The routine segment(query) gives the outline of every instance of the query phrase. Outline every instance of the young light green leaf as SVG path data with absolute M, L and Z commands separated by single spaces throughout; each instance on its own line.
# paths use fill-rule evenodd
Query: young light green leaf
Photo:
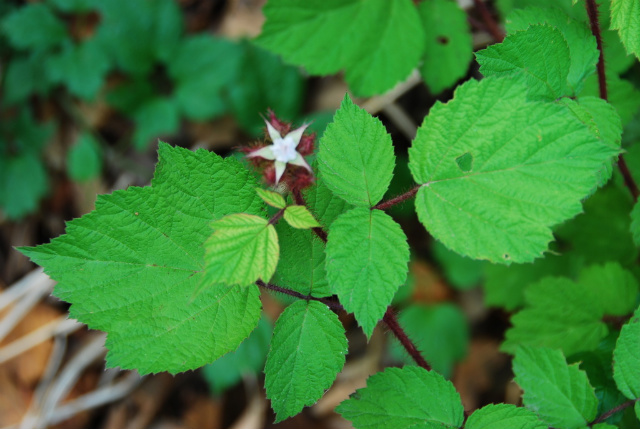
M 510 34 L 526 30 L 529 26 L 537 24 L 547 24 L 559 30 L 566 40 L 569 50 L 570 66 L 567 77 L 568 84 L 573 94 L 579 93 L 584 85 L 584 80 L 594 73 L 599 56 L 595 38 L 587 24 L 573 19 L 560 9 L 553 7 L 546 8 L 534 7 L 529 7 L 522 9 L 516 9 L 506 18 L 506 30 Z
M 611 3 L 611 29 L 617 30 L 624 45 L 627 51 L 636 55 L 640 60 L 640 3 L 636 0 L 613 0 Z
M 635 312 L 634 316 L 622 328 L 614 352 L 614 379 L 619 389 L 627 398 L 637 400 L 640 396 L 640 373 L 637 368 L 640 368 L 640 306 Z
M 610 262 L 604 265 L 597 265 L 589 267 L 581 272 L 578 282 L 587 298 L 591 302 L 596 303 L 600 313 L 611 316 L 623 316 L 632 313 L 635 308 L 636 300 L 638 293 L 638 282 L 632 272 L 622 268 L 618 262 Z
M 78 137 L 77 141 L 69 150 L 67 156 L 67 169 L 70 177 L 76 181 L 84 181 L 92 179 L 100 174 L 102 166 L 102 152 L 99 144 L 91 134 L 85 133 Z
M 13 47 L 20 49 L 45 50 L 56 46 L 68 37 L 64 24 L 59 20 L 45 3 L 33 3 L 20 8 L 3 18 L 0 22 L 0 28 Z
M 506 333 L 506 341 L 502 344 L 501 349 L 510 353 L 515 353 L 520 345 L 547 347 L 561 349 L 567 356 L 578 352 L 591 350 L 595 348 L 608 331 L 606 326 L 601 320 L 604 313 L 598 302 L 591 299 L 591 295 L 583 294 L 583 287 L 565 278 L 548 277 L 530 286 L 525 290 L 525 299 L 527 304 L 524 309 L 511 318 L 512 326 Z
M 548 425 L 539 420 L 535 413 L 527 409 L 510 404 L 490 404 L 472 413 L 465 424 L 465 429 L 498 429 L 507 428 L 530 429 L 547 429 Z
M 395 161 L 391 139 L 382 123 L 352 102 L 348 95 L 345 95 L 340 108 L 336 113 L 333 121 L 327 128 L 320 142 L 318 161 L 321 177 L 332 192 L 351 204 L 358 206 L 372 207 L 381 200 L 388 188 L 392 178 Z
M 337 316 L 325 305 L 316 301 L 295 301 L 279 317 L 274 329 L 271 346 L 265 367 L 265 386 L 267 395 L 276 414 L 277 423 L 300 412 L 304 406 L 313 405 L 333 383 L 338 372 L 343 368 L 347 351 L 347 342 L 344 329 Z
M 563 429 L 582 429 L 595 418 L 597 409 L 597 399 L 585 373 L 579 369 L 577 365 L 568 365 L 561 351 L 543 348 L 521 347 L 516 353 L 513 363 L 513 370 L 516 376 L 515 381 L 524 390 L 523 401 L 525 406 L 537 413 L 540 418 L 550 426 Z
M 409 251 L 405 235 L 400 227 L 392 218 L 382 211 L 365 208 L 355 208 L 340 216 L 331 226 L 326 247 L 326 263 L 327 277 L 332 290 L 339 295 L 340 301 L 348 312 L 352 312 L 367 336 L 370 337 L 377 323 L 383 316 L 399 286 L 406 280 Z
M 476 53 L 477 60 L 480 65 L 480 72 L 485 76 L 511 76 L 519 79 L 526 84 L 528 95 L 531 100 L 541 100 L 552 101 L 564 95 L 572 95 L 568 87 L 567 78 L 571 65 L 568 45 L 561 32 L 557 29 L 548 25 L 533 25 L 524 31 L 520 31 L 506 37 L 502 43 L 492 45 L 485 49 Z
M 297 205 L 287 206 L 284 212 L 284 218 L 287 223 L 291 226 L 295 228 L 302 229 L 307 229 L 316 227 L 320 227 L 320 225 L 309 211 L 305 206 Z
M 552 103 L 526 102 L 522 84 L 510 79 L 487 78 L 481 81 L 470 81 L 458 87 L 453 100 L 445 104 L 436 104 L 420 128 L 409 152 L 410 168 L 415 180 L 422 185 L 416 197 L 416 210 L 421 221 L 432 235 L 454 251 L 470 257 L 504 263 L 532 261 L 543 254 L 552 238 L 550 227 L 581 212 L 581 199 L 590 193 L 597 183 L 596 173 L 618 152 L 599 140 L 564 107 Z
M 447 378 L 451 376 L 454 364 L 466 356 L 468 347 L 469 335 L 466 318 L 459 308 L 451 304 L 441 304 L 432 306 L 413 305 L 400 313 L 399 322 L 416 346 L 422 353 L 433 369 Z M 392 354 L 408 364 L 415 363 L 406 353 L 398 341 L 394 340 L 392 344 Z M 441 340 L 447 338 L 446 343 Z
M 418 3 L 418 12 L 422 21 L 425 34 L 425 48 L 424 61 L 420 71 L 425 82 L 433 94 L 437 94 L 450 87 L 459 79 L 465 76 L 473 56 L 473 46 L 466 13 L 459 7 L 457 3 L 449 0 L 433 0 Z
M 268 282 L 271 278 L 277 266 L 279 255 L 279 247 L 277 235 L 273 226 L 264 218 L 258 216 L 242 213 L 226 216 L 211 223 L 213 234 L 204 242 L 205 254 L 205 272 L 203 278 L 203 286 L 219 283 L 246 286 L 253 284 L 259 279 Z
M 631 212 L 631 223 L 630 227 L 634 242 L 636 246 L 640 247 L 640 203 L 635 203 L 632 211 Z
M 209 221 L 231 213 L 261 213 L 264 205 L 255 194 L 256 180 L 234 159 L 225 159 L 202 149 L 195 152 L 162 144 L 159 149 L 159 160 L 151 187 L 133 187 L 97 198 L 95 211 L 68 223 L 66 234 L 38 247 L 20 249 L 58 282 L 53 294 L 72 304 L 69 315 L 92 328 L 107 331 L 107 365 L 137 370 L 142 374 L 164 371 L 175 373 L 200 367 L 235 349 L 258 323 L 261 307 L 257 285 L 247 287 L 214 285 L 196 295 L 204 270 L 204 243 L 210 231 Z
M 462 427 L 464 417 L 464 410 L 459 396 L 452 383 L 444 379 L 441 374 L 418 367 L 410 366 L 402 368 L 389 368 L 368 378 L 366 388 L 359 389 L 347 400 L 341 403 L 335 410 L 350 421 L 356 429 L 373 429 L 383 427 L 387 429 L 450 429 Z
M 238 45 L 228 40 L 217 38 L 204 34 L 188 37 L 182 40 L 174 56 L 168 65 L 168 73 L 175 82 L 175 97 L 180 109 L 187 118 L 197 120 L 209 119 L 222 113 L 225 107 L 220 96 L 221 91 L 236 78 L 241 58 L 242 51 Z
M 327 75 L 345 69 L 345 77 L 352 91 L 359 96 L 369 96 L 385 92 L 407 76 L 418 63 L 424 47 L 424 34 L 418 13 L 410 0 L 375 0 L 364 2 L 357 0 L 280 0 L 267 3 L 263 10 L 266 20 L 257 42 L 264 47 L 282 56 L 286 62 L 304 66 L 312 74 Z
M 286 207 L 286 202 L 281 194 L 271 191 L 265 190 L 261 188 L 256 188 L 256 191 L 259 197 L 267 204 L 278 209 L 282 209 Z
M 332 295 L 326 278 L 325 263 L 325 245 L 312 231 L 295 229 L 284 223 L 277 223 L 276 228 L 280 246 L 280 257 L 276 271 L 272 280 L 277 285 L 291 289 L 306 295 L 317 297 L 323 297 Z

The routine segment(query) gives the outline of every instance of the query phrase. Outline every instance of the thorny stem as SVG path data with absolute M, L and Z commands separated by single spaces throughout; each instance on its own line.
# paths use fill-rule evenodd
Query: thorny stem
M 308 301 L 311 300 L 318 301 L 323 303 L 333 310 L 339 311 L 344 310 L 343 306 L 339 303 L 325 298 L 319 298 L 308 295 L 303 294 L 299 292 L 272 284 L 263 282 L 262 280 L 257 280 L 256 284 L 260 287 L 290 296 Z
M 432 369 L 423 357 L 400 325 L 391 307 L 388 308 L 383 318 L 383 320 L 394 335 L 418 365 L 429 371 Z M 257 285 L 303 299 L 308 299 L 317 300 L 324 303 L 333 309 L 340 310 L 345 309 L 340 303 L 324 299 L 316 298 L 304 295 L 278 286 L 267 284 L 259 280 Z M 384 209 L 379 207 L 384 205 L 386 208 L 405 200 L 415 195 L 420 186 L 417 187 L 402 195 L 394 198 L 386 203 L 382 203 L 374 208 L 379 209 Z M 306 206 L 305 200 L 299 190 L 293 190 L 292 193 L 296 204 Z M 327 243 L 327 235 L 323 228 L 313 228 L 314 233 L 325 243 Z
M 600 98 L 606 101 L 608 100 L 608 94 L 606 78 L 604 52 L 599 20 L 598 4 L 593 0 L 586 0 L 585 4 L 590 23 L 591 30 L 596 40 L 599 53 L 599 59 L 597 64 L 597 68 Z M 618 167 L 623 177 L 625 184 L 629 190 L 634 200 L 637 201 L 640 194 L 639 188 L 630 172 L 622 154 L 620 154 L 618 160 Z
M 395 205 L 403 202 L 415 196 L 422 185 L 418 185 L 405 193 L 395 197 L 387 201 L 382 202 L 372 208 L 373 209 L 381 210 L 385 210 Z
M 285 209 L 280 209 L 268 222 L 269 225 L 274 225 L 283 217 Z
M 409 354 L 419 366 L 429 371 L 432 369 L 431 367 L 422 356 L 416 347 L 401 327 L 392 308 L 389 306 L 383 318 L 383 320 Z
M 504 34 L 499 28 L 496 22 L 488 9 L 485 4 L 482 0 L 473 0 L 476 8 L 480 14 L 489 32 L 494 39 L 499 43 L 504 40 Z
M 612 409 L 604 413 L 593 421 L 589 426 L 590 427 L 596 424 L 604 421 L 613 415 L 635 404 L 639 400 L 637 399 L 635 400 L 631 400 L 627 401 Z

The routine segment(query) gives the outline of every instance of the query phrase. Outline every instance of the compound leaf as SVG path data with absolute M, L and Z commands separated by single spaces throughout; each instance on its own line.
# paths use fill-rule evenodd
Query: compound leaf
M 371 429 L 383 427 L 390 429 L 427 429 L 460 428 L 464 419 L 464 412 L 459 395 L 451 382 L 444 379 L 441 374 L 418 367 L 411 366 L 402 368 L 389 368 L 368 378 L 366 388 L 359 389 L 347 400 L 341 403 L 336 409 L 343 417 L 351 421 L 356 429 Z
M 276 423 L 300 412 L 303 407 L 314 404 L 332 384 L 337 374 L 344 365 L 347 348 L 347 342 L 344 329 L 337 316 L 325 305 L 316 301 L 295 301 L 279 317 L 274 329 L 271 346 L 265 367 L 265 384 L 267 395 L 271 400 L 272 407 L 276 413 Z
M 640 398 L 640 373 L 637 368 L 640 368 L 640 306 L 630 321 L 623 326 L 614 351 L 614 379 L 620 391 L 627 397 L 634 400 Z
M 539 346 L 561 349 L 567 356 L 578 352 L 591 350 L 595 348 L 608 331 L 607 326 L 600 320 L 604 314 L 597 301 L 592 300 L 590 295 L 584 293 L 584 287 L 566 278 L 548 277 L 530 286 L 525 290 L 526 307 L 510 319 L 513 326 L 506 332 L 506 341 L 501 345 L 502 350 L 514 353 L 520 345 Z
M 259 216 L 242 213 L 226 216 L 211 223 L 213 234 L 204 242 L 205 252 L 205 273 L 203 279 L 203 285 L 221 283 L 229 285 L 237 284 L 243 286 L 251 285 L 259 279 L 268 282 L 272 276 L 278 263 L 279 253 L 279 247 L 277 235 L 274 227 L 265 219 Z
M 312 74 L 327 75 L 345 69 L 345 78 L 353 92 L 360 96 L 368 96 L 385 92 L 410 74 L 422 55 L 424 44 L 424 33 L 417 11 L 410 0 L 373 0 L 364 2 L 359 0 L 312 0 L 301 2 L 297 0 L 269 1 L 263 10 L 266 20 L 257 42 L 264 47 L 282 56 L 286 62 L 304 66 Z
M 321 177 L 331 191 L 352 205 L 371 207 L 380 201 L 391 183 L 395 161 L 391 139 L 382 123 L 352 102 L 348 95 L 345 95 L 339 110 L 335 113 L 334 120 L 326 129 L 320 142 L 318 161 Z
M 636 55 L 640 60 L 640 3 L 636 0 L 613 0 L 611 3 L 611 29 L 616 29 L 627 51 Z
M 98 197 L 95 211 L 68 223 L 66 234 L 38 247 L 20 249 L 58 282 L 54 290 L 55 295 L 71 304 L 70 315 L 94 329 L 107 331 L 107 366 L 137 369 L 141 374 L 164 371 L 175 373 L 200 367 L 235 349 L 259 322 L 261 306 L 257 286 L 246 287 L 215 285 L 195 295 L 204 272 L 204 242 L 210 231 L 209 222 L 231 213 L 242 212 L 260 214 L 264 206 L 255 193 L 256 182 L 236 159 L 225 159 L 202 149 L 196 152 L 161 144 L 159 150 L 159 160 L 151 187 L 135 187 Z
M 515 381 L 524 390 L 523 401 L 525 406 L 537 413 L 540 418 L 550 426 L 563 429 L 582 429 L 595 418 L 597 410 L 597 400 L 592 387 L 585 372 L 580 370 L 577 365 L 568 365 L 561 351 L 543 348 L 521 347 L 516 353 L 513 363 L 513 370 L 516 376 Z
M 476 54 L 481 73 L 485 76 L 514 76 L 526 83 L 529 99 L 552 101 L 564 95 L 571 95 L 568 87 L 567 78 L 571 65 L 568 45 L 561 32 L 556 28 L 546 25 L 533 25 L 524 31 L 520 31 L 506 37 L 502 43 L 492 45 Z
M 302 229 L 307 229 L 321 226 L 305 206 L 297 205 L 287 206 L 284 212 L 284 218 L 287 223 L 291 226 L 295 228 Z
M 473 56 L 473 45 L 466 14 L 455 1 L 447 0 L 433 0 L 419 3 L 418 10 L 425 33 L 425 48 L 424 61 L 420 71 L 423 78 L 432 93 L 437 94 L 450 87 L 459 79 L 465 76 Z
M 365 208 L 355 208 L 337 218 L 331 226 L 326 247 L 326 263 L 327 277 L 332 290 L 339 296 L 341 302 L 347 311 L 352 312 L 367 336 L 370 337 L 378 321 L 382 318 L 396 291 L 406 281 L 409 251 L 405 235 L 400 227 L 392 218 L 382 211 Z
M 507 428 L 530 429 L 546 429 L 549 427 L 537 418 L 535 413 L 523 407 L 517 407 L 511 404 L 490 404 L 472 413 L 465 424 L 465 429 L 496 429 Z
M 481 81 L 470 81 L 458 87 L 453 100 L 445 104 L 436 103 L 420 128 L 409 152 L 409 166 L 415 180 L 422 185 L 416 197 L 416 210 L 421 221 L 430 233 L 452 250 L 469 257 L 503 263 L 532 261 L 543 254 L 553 237 L 549 227 L 581 213 L 581 200 L 591 192 L 598 182 L 597 173 L 618 151 L 599 140 L 565 107 L 556 104 L 526 101 L 522 84 L 510 79 L 487 78 Z

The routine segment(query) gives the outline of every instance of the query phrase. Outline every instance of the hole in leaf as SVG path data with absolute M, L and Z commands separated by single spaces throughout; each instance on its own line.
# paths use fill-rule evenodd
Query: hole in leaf
M 508 260 L 510 259 L 510 255 L 508 254 L 504 254 L 503 257 L 503 259 Z
M 457 164 L 461 171 L 465 172 L 470 172 L 472 169 L 473 160 L 473 156 L 471 153 L 467 152 L 460 156 L 455 160 Z
M 449 39 L 447 37 L 443 36 L 438 36 L 437 38 L 437 42 L 440 44 L 445 45 L 449 43 Z

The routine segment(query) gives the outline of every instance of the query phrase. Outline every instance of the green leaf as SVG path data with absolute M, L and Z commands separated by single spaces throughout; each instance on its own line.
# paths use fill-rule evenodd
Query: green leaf
M 636 55 L 640 60 L 640 4 L 635 0 L 614 0 L 611 4 L 611 29 L 617 30 L 624 45 L 627 51 Z
M 490 404 L 472 413 L 465 424 L 465 429 L 498 429 L 507 428 L 530 429 L 546 429 L 549 427 L 539 420 L 535 413 L 527 409 L 510 404 Z
M 522 84 L 509 79 L 488 78 L 481 81 L 470 81 L 458 87 L 453 100 L 445 104 L 436 103 L 420 128 L 409 152 L 410 168 L 415 180 L 422 185 L 416 197 L 416 210 L 421 221 L 431 234 L 452 250 L 469 257 L 503 263 L 532 261 L 543 254 L 552 238 L 550 227 L 581 212 L 581 199 L 588 195 L 597 183 L 596 173 L 618 152 L 599 140 L 564 107 L 550 103 L 526 102 Z M 466 157 L 466 167 L 460 163 Z
M 261 188 L 256 188 L 256 191 L 259 197 L 267 204 L 278 209 L 282 209 L 286 207 L 286 202 L 281 194 L 271 191 L 265 190 Z
M 49 191 L 47 172 L 38 153 L 25 152 L 16 156 L 0 156 L 0 207 L 9 219 L 16 220 L 37 210 L 40 199 Z
M 455 288 L 459 290 L 466 290 L 471 289 L 479 285 L 482 278 L 485 264 L 481 261 L 473 260 L 458 254 L 448 249 L 441 242 L 434 241 L 432 245 L 432 255 L 441 266 L 443 273 L 450 284 Z
M 230 285 L 237 284 L 243 286 L 248 286 L 261 279 L 265 282 L 269 282 L 277 266 L 279 255 L 279 248 L 277 235 L 273 226 L 264 218 L 248 214 L 240 213 L 226 216 L 211 223 L 214 233 L 205 241 L 205 273 L 203 279 L 203 285 L 222 283 Z
M 337 316 L 325 305 L 316 301 L 297 301 L 285 309 L 276 323 L 265 368 L 265 388 L 276 416 L 277 423 L 300 412 L 304 406 L 313 405 L 333 383 L 337 374 L 343 368 L 347 351 L 347 342 L 344 329 Z
M 512 353 L 516 352 L 520 345 L 539 346 L 560 349 L 568 356 L 578 352 L 595 349 L 601 339 L 605 337 L 608 331 L 607 327 L 601 320 L 603 312 L 597 300 L 593 301 L 591 296 L 583 292 L 584 286 L 565 278 L 548 277 L 530 286 L 525 290 L 526 307 L 511 318 L 512 327 L 506 333 L 506 339 L 500 349 Z
M 247 41 L 241 42 L 242 56 L 238 71 L 235 76 L 235 81 L 228 88 L 229 101 L 234 117 L 244 129 L 256 136 L 263 134 L 265 123 L 257 112 L 265 112 L 270 109 L 277 113 L 279 118 L 296 119 L 301 110 L 305 88 L 304 80 L 298 68 L 284 64 L 280 58 L 272 53 L 263 49 Z
M 577 284 L 582 286 L 583 292 L 591 302 L 596 303 L 601 313 L 605 315 L 616 316 L 623 316 L 632 313 L 635 308 L 636 300 L 638 293 L 638 282 L 632 272 L 623 269 L 618 262 L 611 262 L 600 266 L 592 266 L 582 271 Z
M 466 13 L 460 8 L 456 2 L 449 0 L 434 0 L 418 3 L 418 10 L 425 33 L 425 47 L 424 62 L 420 70 L 422 77 L 432 93 L 437 94 L 450 87 L 459 79 L 466 75 L 470 63 L 473 58 L 473 45 Z
M 469 338 L 468 326 L 465 316 L 457 306 L 450 304 L 441 304 L 433 306 L 427 306 L 413 305 L 400 313 L 399 322 L 416 346 L 422 353 L 433 369 L 447 378 L 451 377 L 454 364 L 464 358 L 467 353 Z M 403 359 L 406 364 L 414 364 L 413 360 L 408 356 L 397 340 L 393 341 L 392 354 Z
M 327 277 L 332 290 L 339 296 L 340 301 L 348 312 L 352 312 L 367 336 L 370 337 L 378 321 L 382 318 L 396 291 L 406 280 L 409 251 L 405 235 L 400 227 L 392 218 L 382 211 L 363 208 L 355 208 L 340 216 L 331 226 L 326 247 L 326 263 Z
M 241 212 L 260 214 L 264 205 L 255 194 L 256 180 L 234 159 L 225 159 L 202 149 L 195 152 L 162 144 L 159 149 L 159 160 L 151 187 L 133 187 L 98 197 L 96 210 L 67 224 L 67 233 L 44 245 L 19 249 L 42 267 L 57 283 L 53 294 L 71 304 L 70 316 L 95 329 L 107 332 L 107 366 L 136 369 L 142 374 L 164 371 L 175 373 L 200 367 L 237 348 L 259 322 L 261 305 L 257 285 L 248 287 L 215 285 L 195 294 L 204 272 L 204 243 L 210 232 L 209 222 L 229 214 Z
M 132 138 L 135 147 L 139 150 L 145 149 L 152 140 L 157 138 L 162 135 L 167 135 L 175 133 L 178 130 L 180 122 L 178 111 L 173 99 L 158 97 L 148 101 L 134 112 L 133 118 L 136 124 L 135 132 Z
M 327 128 L 320 142 L 318 160 L 321 176 L 330 190 L 349 203 L 358 206 L 372 207 L 381 200 L 388 188 L 392 178 L 395 161 L 391 139 L 382 123 L 352 102 L 348 95 L 345 95 L 339 110 L 335 113 L 334 120 Z
M 307 229 L 316 227 L 320 227 L 320 225 L 306 207 L 298 205 L 293 205 L 286 208 L 284 212 L 284 218 L 287 223 L 291 226 L 295 228 L 302 229 Z
M 578 369 L 578 365 L 568 365 L 561 351 L 542 348 L 521 347 L 516 354 L 513 364 L 513 370 L 516 376 L 515 381 L 524 390 L 523 401 L 525 406 L 537 413 L 540 418 L 550 426 L 563 429 L 581 429 L 595 418 L 597 409 L 597 399 L 585 373 Z
M 64 24 L 57 18 L 48 6 L 43 3 L 33 3 L 22 7 L 10 14 L 0 21 L 0 28 L 9 41 L 12 46 L 18 49 L 33 50 L 46 50 L 59 44 L 68 37 Z
M 16 55 L 6 66 L 6 71 L 2 88 L 3 94 L 2 105 L 10 106 L 27 100 L 31 94 L 46 95 L 51 87 L 50 74 L 48 70 L 42 65 L 49 59 L 48 54 L 40 52 L 34 52 L 26 56 L 22 56 Z
M 619 78 L 617 75 L 607 68 L 606 71 L 606 78 L 608 94 L 608 102 L 615 107 L 620 117 L 623 126 L 629 123 L 640 107 L 640 91 L 630 82 L 624 79 Z M 588 96 L 599 97 L 599 87 L 597 75 L 592 75 L 586 81 L 583 91 L 579 94 L 578 101 L 582 98 Z
M 53 4 L 56 8 L 64 12 L 71 13 L 85 13 L 91 11 L 95 6 L 96 0 L 49 0 L 49 3 Z
M 579 93 L 583 86 L 586 78 L 594 73 L 599 56 L 595 38 L 592 34 L 590 29 L 586 23 L 577 21 L 569 17 L 562 10 L 555 8 L 528 7 L 524 9 L 517 9 L 506 18 L 506 29 L 509 34 L 525 30 L 531 25 L 540 24 L 548 24 L 561 32 L 569 49 L 570 66 L 567 77 L 568 84 L 573 94 Z
M 96 37 L 122 70 L 131 74 L 139 76 L 147 74 L 151 71 L 157 61 L 174 62 L 176 53 L 182 32 L 182 14 L 176 2 L 169 0 L 140 0 L 132 2 L 128 0 L 110 0 L 96 2 L 101 18 Z
M 168 66 L 169 76 L 175 80 L 175 94 L 176 100 L 182 111 L 187 118 L 197 120 L 209 119 L 222 113 L 226 107 L 220 97 L 221 92 L 224 87 L 232 83 L 238 72 L 242 52 L 238 45 L 224 39 L 215 38 L 205 34 L 184 38 Z
M 631 212 L 631 223 L 630 227 L 634 242 L 636 246 L 640 247 L 640 203 L 635 203 Z
M 364 2 L 357 0 L 314 0 L 302 2 L 295 0 L 281 0 L 267 3 L 263 10 L 266 20 L 257 43 L 283 57 L 286 62 L 304 66 L 310 74 L 327 75 L 345 69 L 345 78 L 353 92 L 359 96 L 369 96 L 385 92 L 401 80 L 406 78 L 417 65 L 424 48 L 424 32 L 416 9 L 410 0 L 375 0 Z
M 492 264 L 486 264 L 485 272 L 486 280 L 484 284 L 485 305 L 502 307 L 508 311 L 512 311 L 524 305 L 525 301 L 525 288 L 547 276 L 568 276 L 576 270 L 575 262 L 565 255 L 559 256 L 551 254 L 536 260 L 532 263 L 506 265 Z
M 305 295 L 310 295 L 316 297 L 332 296 L 326 277 L 325 264 L 325 245 L 312 231 L 295 229 L 284 223 L 280 223 L 276 225 L 280 248 L 280 259 L 272 281 L 276 284 L 299 292 Z
M 599 423 L 592 426 L 593 429 L 618 429 L 618 427 L 617 426 L 606 423 Z
M 70 178 L 76 181 L 84 181 L 92 179 L 96 177 L 101 173 L 102 165 L 102 152 L 99 144 L 91 134 L 85 133 L 78 137 L 77 141 L 69 150 L 67 154 L 67 168 Z
M 614 351 L 613 361 L 614 369 L 614 379 L 619 389 L 627 398 L 635 400 L 640 398 L 640 373 L 638 369 L 640 365 L 640 306 L 635 312 L 634 316 L 623 326 Z
M 509 76 L 517 78 L 526 84 L 528 95 L 531 100 L 539 100 L 552 101 L 562 96 L 571 95 L 567 82 L 567 78 L 571 65 L 569 47 L 561 32 L 557 29 L 548 25 L 533 25 L 524 31 L 520 31 L 506 37 L 502 43 L 492 45 L 485 49 L 476 53 L 477 60 L 480 65 L 480 72 L 485 76 Z
M 353 207 L 341 198 L 333 194 L 330 189 L 326 186 L 325 181 L 321 178 L 317 178 L 315 183 L 312 187 L 305 191 L 304 195 L 306 202 L 314 216 L 327 230 L 336 218 L 341 214 Z
M 210 388 L 214 393 L 218 395 L 237 384 L 245 374 L 258 374 L 263 370 L 270 343 L 272 332 L 272 327 L 270 322 L 263 316 L 259 322 L 255 330 L 243 341 L 235 352 L 228 353 L 211 364 L 207 365 L 202 368 L 202 373 L 207 381 Z
M 366 388 L 359 389 L 347 400 L 341 403 L 335 410 L 352 423 L 356 429 L 371 429 L 383 427 L 387 429 L 430 429 L 457 428 L 461 427 L 464 419 L 464 412 L 459 395 L 452 384 L 435 371 L 427 371 L 423 368 L 410 366 L 402 368 L 389 368 L 368 378 Z
M 47 64 L 52 81 L 66 85 L 69 89 L 70 93 L 86 100 L 90 100 L 94 99 L 98 91 L 105 82 L 106 74 L 111 65 L 109 59 L 103 51 L 102 47 L 97 40 L 94 38 L 77 45 L 67 44 L 60 54 L 51 58 Z

